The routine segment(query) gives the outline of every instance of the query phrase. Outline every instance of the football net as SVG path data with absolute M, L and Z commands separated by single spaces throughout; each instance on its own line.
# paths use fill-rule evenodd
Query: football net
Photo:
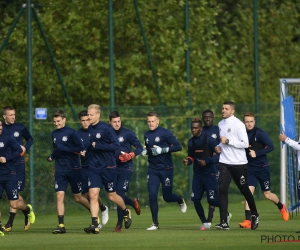
M 292 139 L 300 142 L 300 78 L 290 78 L 286 79 L 280 79 L 280 130 L 284 132 L 288 137 Z M 280 150 L 280 189 L 281 201 L 287 205 L 289 211 L 299 211 L 299 198 L 298 191 L 299 193 L 300 184 L 298 178 L 299 175 L 297 155 L 295 150 L 282 142 Z

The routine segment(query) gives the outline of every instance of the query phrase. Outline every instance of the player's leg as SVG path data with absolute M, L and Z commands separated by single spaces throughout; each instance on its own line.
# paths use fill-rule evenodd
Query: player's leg
M 187 207 L 183 197 L 181 196 L 176 195 L 178 194 L 173 193 L 173 169 L 171 169 L 167 170 L 161 171 L 160 177 L 160 181 L 162 185 L 162 189 L 163 199 L 167 202 L 177 202 L 180 207 L 181 212 L 185 213 L 187 209 Z
M 278 208 L 284 221 L 288 221 L 289 219 L 289 214 L 287 210 L 286 205 L 281 203 L 277 195 L 271 192 L 270 187 L 270 167 L 266 167 L 262 169 L 261 170 L 259 174 L 258 179 L 258 180 L 260 184 L 261 188 L 266 199 L 267 199 L 273 202 Z
M 1 211 L 0 212 L 0 236 L 4 236 L 4 229 L 2 228 L 1 219 L 2 218 Z M 0 196 L 1 197 L 1 194 Z M 0 199 L 1 199 L 2 198 L 0 198 Z
M 222 229 L 227 230 L 229 229 L 229 225 L 227 224 L 228 204 L 228 198 L 229 186 L 232 178 L 231 173 L 229 169 L 229 165 L 228 165 L 221 163 L 219 165 L 219 176 L 218 183 L 219 189 L 218 187 L 219 195 L 219 204 L 220 220 L 220 224 L 217 224 L 216 227 L 218 229 Z
M 147 185 L 149 197 L 150 209 L 152 217 L 152 225 L 146 230 L 155 230 L 159 229 L 158 214 L 158 203 L 157 198 L 160 184 L 160 180 L 158 171 L 148 171 L 147 176 Z
M 207 176 L 202 176 L 202 182 L 204 185 L 207 197 L 208 205 L 209 203 L 209 209 L 208 213 L 207 222 L 211 224 L 208 225 L 211 225 L 214 212 L 216 206 L 219 207 L 218 192 L 218 184 L 217 175 L 209 175 Z
M 210 229 L 210 225 L 207 220 L 205 216 L 205 213 L 202 205 L 201 202 L 202 197 L 204 192 L 204 188 L 201 182 L 201 180 L 200 176 L 195 176 L 194 174 L 192 182 L 192 187 L 191 200 L 193 201 L 194 205 L 194 207 L 198 216 L 202 223 L 201 227 L 200 225 L 200 230 L 206 230 Z
M 57 228 L 52 231 L 53 234 L 62 234 L 66 233 L 66 231 L 64 223 L 64 211 L 65 213 L 64 200 L 65 192 L 67 188 L 68 181 L 68 177 L 66 174 L 62 173 L 55 173 L 55 183 L 56 203 L 56 207 L 58 219 L 58 224 Z
M 245 198 L 248 203 L 251 213 L 251 229 L 254 230 L 258 227 L 259 221 L 259 217 L 253 195 L 252 194 L 248 186 L 247 177 L 247 166 L 246 164 L 244 165 L 231 165 L 230 168 L 232 176 L 236 185 Z
M 215 206 L 209 204 L 208 207 L 208 214 L 207 219 L 208 223 L 212 223 L 213 216 L 215 211 Z M 218 169 L 215 177 L 216 177 L 217 186 L 218 184 L 219 172 Z
M 73 195 L 76 202 L 82 205 L 89 210 L 90 210 L 90 204 L 86 197 L 85 197 L 81 194 L 82 190 L 82 178 L 81 169 L 76 169 L 74 170 L 68 174 L 68 180 L 70 184 Z
M 106 191 L 109 199 L 113 202 L 122 210 L 125 228 L 128 229 L 131 225 L 132 221 L 131 216 L 131 211 L 127 208 L 123 199 L 116 193 L 117 183 L 117 169 L 115 168 L 104 168 L 102 172 L 101 177 Z
M 0 177 L 0 201 L 2 198 L 3 190 L 3 186 L 4 184 L 1 178 L 1 175 Z M 1 210 L 0 213 L 0 236 L 4 236 L 4 228 L 2 228 L 1 215 Z

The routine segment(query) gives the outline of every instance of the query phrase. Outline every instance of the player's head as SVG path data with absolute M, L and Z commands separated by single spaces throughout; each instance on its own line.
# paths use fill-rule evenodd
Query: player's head
M 150 130 L 154 130 L 158 127 L 159 123 L 159 117 L 157 112 L 153 111 L 152 111 L 148 113 L 147 116 L 147 123 Z
M 121 119 L 120 115 L 118 111 L 114 111 L 110 113 L 109 118 L 109 122 L 112 127 L 115 131 L 119 130 L 121 127 Z
M 2 111 L 4 120 L 6 124 L 11 125 L 9 124 L 14 124 L 15 120 L 15 109 L 11 106 L 5 106 Z
M 202 129 L 202 122 L 200 118 L 196 117 L 192 119 L 191 124 L 191 132 L 194 137 L 197 137 L 201 135 Z
M 0 135 L 1 135 L 3 130 L 2 123 L 0 120 Z
M 100 121 L 100 117 L 101 111 L 100 106 L 96 104 L 92 104 L 88 106 L 88 117 L 91 125 L 95 125 L 96 124 Z
M 246 130 L 252 130 L 254 128 L 255 124 L 255 116 L 252 112 L 248 112 L 244 114 L 244 121 L 246 128 Z
M 57 128 L 55 129 L 60 129 L 64 127 L 66 122 L 66 118 L 65 113 L 61 110 L 57 110 L 53 112 L 52 116 L 54 125 Z
M 78 115 L 79 119 L 79 120 L 83 129 L 88 129 L 88 128 L 90 124 L 88 116 L 88 114 L 87 110 L 82 110 L 81 113 L 80 111 Z
M 202 119 L 204 123 L 205 126 L 210 127 L 212 124 L 213 126 L 214 117 L 214 115 L 213 111 L 209 110 L 206 110 L 202 112 Z
M 222 110 L 222 117 L 225 119 L 230 117 L 234 115 L 235 111 L 235 103 L 231 101 L 226 101 L 223 103 Z

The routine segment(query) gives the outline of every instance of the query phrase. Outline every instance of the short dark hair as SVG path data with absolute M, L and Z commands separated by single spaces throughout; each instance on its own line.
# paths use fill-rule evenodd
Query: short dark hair
M 11 110 L 15 110 L 14 107 L 10 106 L 5 106 L 2 110 L 3 115 L 5 115 L 8 110 L 13 111 Z
M 208 109 L 208 110 L 203 111 L 202 114 L 202 118 L 204 114 L 207 113 L 211 113 L 214 117 L 214 115 L 213 111 L 212 111 Z
M 118 111 L 112 111 L 109 116 L 109 121 L 111 121 L 111 119 L 120 117 L 120 115 Z
M 147 117 L 152 116 L 156 116 L 158 119 L 159 116 L 157 112 L 153 111 L 152 111 L 148 113 L 147 112 Z
M 196 117 L 192 119 L 191 123 L 199 123 L 202 127 L 202 120 L 198 117 Z
M 78 117 L 80 121 L 81 117 L 86 116 L 88 116 L 88 114 L 87 110 L 83 110 L 79 112 Z
M 232 109 L 235 109 L 235 103 L 231 101 L 226 101 L 222 104 L 225 105 L 230 105 Z
M 59 117 L 63 118 L 67 118 L 66 117 L 65 113 L 61 110 L 57 110 L 53 112 L 52 117 L 53 118 Z

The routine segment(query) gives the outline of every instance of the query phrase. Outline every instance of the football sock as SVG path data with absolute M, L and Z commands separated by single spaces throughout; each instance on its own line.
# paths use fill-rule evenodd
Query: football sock
M 9 218 L 7 224 L 11 225 L 12 227 L 13 225 L 13 224 L 16 213 L 10 212 Z
M 92 225 L 95 225 L 93 226 L 98 227 L 98 218 L 96 217 L 92 217 Z
M 64 215 L 58 215 L 58 223 L 60 224 L 64 224 Z
M 250 210 L 249 210 L 245 210 L 245 216 L 246 220 L 251 220 L 251 215 L 252 217 L 251 212 Z
M 276 204 L 275 204 L 278 208 L 279 210 L 283 208 L 283 206 L 281 202 L 280 201 Z
M 128 209 L 126 207 L 125 210 L 122 211 L 124 216 L 127 216 L 129 213 Z
M 106 208 L 103 203 L 102 203 L 100 207 L 101 212 L 102 212 L 106 210 Z
M 24 217 L 25 221 L 26 226 L 28 222 L 28 213 L 24 210 L 21 211 L 23 212 L 25 219 Z

